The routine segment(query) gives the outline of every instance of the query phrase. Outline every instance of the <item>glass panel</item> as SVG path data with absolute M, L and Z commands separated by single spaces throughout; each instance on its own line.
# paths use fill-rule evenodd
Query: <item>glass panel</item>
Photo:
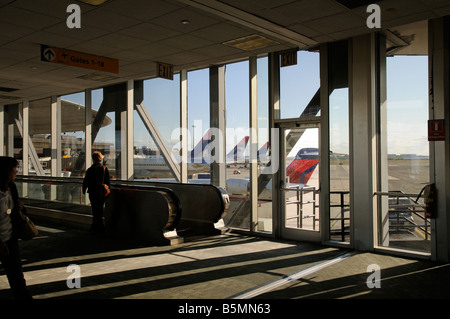
M 91 215 L 91 208 L 86 202 L 87 194 L 82 193 L 82 183 L 70 183 L 58 184 L 57 182 L 50 185 L 46 182 L 30 181 L 21 181 L 19 177 L 16 181 L 17 189 L 18 187 L 19 196 L 25 205 L 29 206 L 55 210 L 62 210 L 66 212 L 73 212 L 79 214 Z
M 209 68 L 188 72 L 188 127 L 189 137 L 188 141 L 191 150 L 188 154 L 188 168 L 189 180 L 193 183 L 200 179 L 209 179 L 210 163 L 204 161 L 207 157 L 205 151 L 209 142 L 208 135 L 210 124 L 209 73 Z
M 349 111 L 348 68 L 348 56 L 347 41 L 343 41 L 330 44 L 329 55 L 329 145 L 329 166 L 330 200 L 329 207 L 330 217 L 330 240 L 334 240 L 344 242 L 350 242 L 350 178 L 349 149 Z
M 31 150 L 29 150 L 29 175 L 36 175 L 40 176 L 47 175 L 51 175 L 51 102 L 50 97 L 46 99 L 31 101 L 29 104 L 29 133 Z
M 85 96 L 84 92 L 68 95 L 61 97 L 61 162 L 62 176 L 67 177 L 83 177 L 85 172 Z
M 319 231 L 319 128 L 301 128 L 285 130 L 285 157 L 286 161 L 285 176 L 285 181 L 283 190 L 285 202 L 285 228 L 292 228 Z
M 427 138 L 428 101 L 428 56 L 421 52 L 417 52 L 416 55 L 397 55 L 387 58 L 386 64 L 387 78 L 387 123 L 381 123 L 386 126 L 388 163 L 387 176 L 389 195 L 387 204 L 381 213 L 381 220 L 388 221 L 388 227 L 381 230 L 383 234 L 380 239 L 380 245 L 424 252 L 431 252 L 431 229 L 430 220 L 425 218 L 423 206 L 423 199 L 418 196 L 425 184 L 429 183 L 429 144 Z M 422 34 L 427 35 L 426 31 Z
M 144 98 L 142 104 L 145 109 L 141 111 L 146 113 L 150 116 L 155 127 L 150 130 L 144 124 L 139 112 L 135 111 L 134 118 L 134 145 L 135 149 L 134 166 L 134 171 L 136 179 L 151 179 L 155 181 L 163 179 L 172 181 L 176 181 L 175 177 L 168 165 L 161 151 L 161 147 L 165 147 L 166 150 L 173 155 L 174 161 L 179 156 L 180 116 L 180 74 L 174 74 L 174 80 L 169 80 L 158 78 L 143 81 L 144 89 Z M 150 132 L 157 134 L 161 137 L 166 146 L 158 145 Z
M 297 64 L 292 66 L 282 67 L 280 70 L 280 114 L 281 119 L 292 118 L 297 118 L 301 116 L 316 116 L 320 115 L 320 105 L 314 101 L 319 97 L 320 81 L 320 52 L 297 51 Z
M 248 202 L 249 197 L 248 188 L 249 169 L 247 164 L 248 158 L 247 146 L 249 134 L 249 61 L 239 62 L 226 65 L 225 85 L 226 103 L 226 143 L 227 153 L 226 157 L 227 187 L 227 191 L 230 196 L 230 207 L 227 216 L 223 219 L 227 226 L 248 229 L 250 228 L 250 206 Z

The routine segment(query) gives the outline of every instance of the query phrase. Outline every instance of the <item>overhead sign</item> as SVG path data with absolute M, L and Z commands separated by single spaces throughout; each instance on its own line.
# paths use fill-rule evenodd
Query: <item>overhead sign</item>
M 157 67 L 158 77 L 166 79 L 173 80 L 173 65 L 161 63 L 158 63 Z
M 80 67 L 100 71 L 115 73 L 119 73 L 119 61 L 115 59 L 98 56 L 90 54 L 73 51 L 60 48 L 51 47 L 46 45 L 41 45 L 41 61 L 60 64 L 71 66 Z
M 445 125 L 444 120 L 429 120 L 428 123 L 428 141 L 445 141 Z
M 294 51 L 284 52 L 280 53 L 281 60 L 280 65 L 282 67 L 294 65 L 298 64 L 297 63 L 297 50 L 292 50 Z

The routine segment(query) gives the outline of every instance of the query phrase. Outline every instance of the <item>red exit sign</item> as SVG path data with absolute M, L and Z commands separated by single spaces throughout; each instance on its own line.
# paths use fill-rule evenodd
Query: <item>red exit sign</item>
M 166 79 L 173 80 L 173 66 L 168 64 L 160 63 L 158 63 L 157 67 L 158 77 Z
M 440 120 L 429 120 L 428 123 L 428 141 L 445 141 L 445 123 L 443 119 L 438 119 Z

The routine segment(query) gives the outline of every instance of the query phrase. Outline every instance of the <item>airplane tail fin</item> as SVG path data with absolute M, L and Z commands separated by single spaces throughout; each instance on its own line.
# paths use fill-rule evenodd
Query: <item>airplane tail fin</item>
M 231 160 L 238 161 L 238 159 L 240 159 L 244 158 L 244 152 L 247 146 L 249 138 L 249 136 L 245 136 L 227 155 L 227 158 Z
M 203 163 L 204 161 L 203 157 L 203 153 L 206 148 L 211 142 L 211 136 L 210 129 L 207 130 L 207 131 L 191 152 L 191 163 Z
M 269 142 L 266 142 L 257 152 L 257 158 L 259 158 L 263 156 L 266 156 L 268 153 L 268 148 Z
M 319 162 L 319 154 L 317 148 L 304 148 L 299 150 L 293 161 L 292 161 L 286 169 L 286 174 L 289 178 L 290 183 L 301 184 L 306 184 L 309 180 L 311 176 L 316 168 Z

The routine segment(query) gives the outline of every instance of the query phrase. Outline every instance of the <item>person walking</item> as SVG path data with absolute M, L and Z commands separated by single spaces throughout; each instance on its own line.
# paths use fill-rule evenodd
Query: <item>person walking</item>
M 0 156 L 0 259 L 5 271 L 14 299 L 33 299 L 27 288 L 23 272 L 21 259 L 18 240 L 14 227 L 14 218 L 18 217 L 19 210 L 23 208 L 23 203 L 19 201 L 18 192 L 14 181 L 17 173 L 18 161 L 12 157 Z
M 91 228 L 91 231 L 97 233 L 104 233 L 103 213 L 103 209 L 105 202 L 104 190 L 103 183 L 110 187 L 110 178 L 108 168 L 102 164 L 103 156 L 99 151 L 94 151 L 92 155 L 93 164 L 87 170 L 83 182 L 82 190 L 84 195 L 88 191 L 93 216 Z

